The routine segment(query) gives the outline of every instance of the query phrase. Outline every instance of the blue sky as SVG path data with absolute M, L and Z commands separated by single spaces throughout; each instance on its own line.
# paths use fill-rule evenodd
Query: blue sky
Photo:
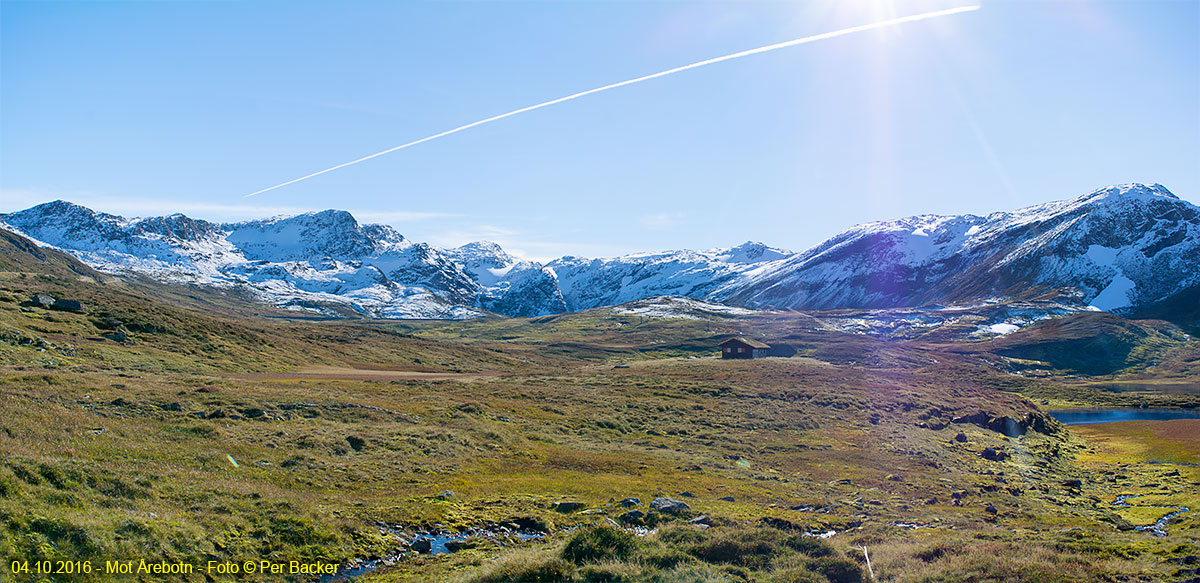
M 349 160 L 486 117 L 599 86 L 762 45 L 908 14 L 966 5 L 970 0 L 734 2 L 636 1 L 572 2 L 30 2 L 0 1 L 0 213 L 59 198 L 130 217 L 178 212 L 213 220 L 231 220 L 330 208 L 349 209 L 365 222 L 389 222 L 411 239 L 449 246 L 487 238 L 527 257 L 606 256 L 636 251 L 731 246 L 751 239 L 798 251 L 856 223 L 919 214 L 986 213 L 1072 197 L 1115 182 L 1160 182 L 1188 201 L 1200 200 L 1200 1 L 983 1 L 982 10 L 813 43 L 679 73 L 501 120 L 250 198 L 245 194 Z

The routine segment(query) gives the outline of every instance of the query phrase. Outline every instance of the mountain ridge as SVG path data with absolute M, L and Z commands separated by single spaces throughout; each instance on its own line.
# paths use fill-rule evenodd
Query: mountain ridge
M 920 215 L 856 225 L 800 253 L 751 242 L 727 249 L 664 251 L 597 259 L 565 256 L 543 264 L 513 257 L 493 242 L 479 241 L 448 250 L 409 240 L 389 225 L 362 225 L 347 211 L 329 210 L 232 223 L 216 223 L 179 214 L 131 220 L 64 201 L 56 201 L 0 216 L 0 223 L 40 244 L 68 252 L 93 268 L 111 274 L 131 272 L 174 283 L 244 287 L 268 303 L 294 310 L 327 311 L 332 306 L 379 318 L 467 318 L 487 315 L 534 316 L 619 304 L 652 296 L 675 295 L 757 309 L 895 308 L 1048 297 L 1068 303 L 1133 315 L 1194 294 L 1200 281 L 1200 210 L 1160 185 L 1128 184 L 1101 188 L 1079 197 L 986 215 Z

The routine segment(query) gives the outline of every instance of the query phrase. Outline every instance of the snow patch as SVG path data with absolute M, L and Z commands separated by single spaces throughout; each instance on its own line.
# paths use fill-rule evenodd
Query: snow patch
M 1103 311 L 1111 311 L 1115 309 L 1125 307 L 1131 304 L 1130 294 L 1136 287 L 1135 282 L 1122 274 L 1118 274 L 1105 289 L 1090 302 L 1090 306 L 1095 307 Z

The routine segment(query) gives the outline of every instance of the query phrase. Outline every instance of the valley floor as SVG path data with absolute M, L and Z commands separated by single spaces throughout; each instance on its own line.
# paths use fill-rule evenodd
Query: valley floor
M 99 316 L 27 309 L 16 291 L 0 301 L 8 340 L 0 346 L 0 577 L 16 581 L 156 581 L 161 575 L 106 573 L 107 560 L 193 565 L 196 571 L 170 581 L 317 581 L 313 573 L 207 573 L 208 564 L 363 565 L 362 581 L 1115 581 L 1182 581 L 1199 577 L 1200 421 L 1139 422 L 1065 428 L 1034 403 L 1090 404 L 1120 393 L 1077 387 L 1098 380 L 1055 371 L 1038 378 L 1014 375 L 977 351 L 835 333 L 794 337 L 796 357 L 741 361 L 713 359 L 712 340 L 780 325 L 734 319 L 684 321 L 589 314 L 490 323 L 393 325 L 210 320 L 189 311 L 156 311 L 157 331 L 136 333 L 136 344 L 103 339 Z M 412 551 L 409 543 L 429 533 L 465 533 L 454 552 L 434 555 Z M 13 564 L 56 565 L 63 561 L 91 561 L 91 573 L 52 574 L 12 571 Z M 1196 394 L 1137 395 L 1160 404 L 1195 404 Z M 680 501 L 683 506 L 650 508 L 657 497 Z M 134 305 L 123 318 L 147 318 Z

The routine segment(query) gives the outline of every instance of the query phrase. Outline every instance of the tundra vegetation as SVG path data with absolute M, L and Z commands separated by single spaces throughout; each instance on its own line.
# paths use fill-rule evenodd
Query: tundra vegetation
M 348 565 L 383 558 L 361 581 L 508 581 L 785 582 L 916 581 L 1173 581 L 1197 577 L 1200 533 L 1200 420 L 1063 427 L 1044 408 L 1089 405 L 1197 406 L 1200 351 L 1193 339 L 1169 324 L 1085 313 L 992 339 L 944 328 L 882 338 L 814 327 L 812 315 L 799 313 L 647 318 L 603 308 L 558 316 L 453 322 L 324 321 L 249 303 L 231 290 L 200 290 L 105 277 L 50 251 L 37 258 L 10 245 L 0 260 L 0 557 L 5 581 L 154 581 L 150 575 L 9 573 L 12 561 L 143 559 L 204 565 L 209 560 L 321 561 Z M 748 361 L 714 359 L 716 342 L 741 334 L 790 348 L 791 356 Z M 418 532 L 467 533 L 448 554 L 412 552 Z M 83 313 L 27 304 L 38 293 L 82 301 Z M 279 575 L 205 575 L 200 570 L 182 580 L 280 580 Z M 1176 510 L 1191 509 L 1162 523 L 1161 536 L 1142 529 Z

